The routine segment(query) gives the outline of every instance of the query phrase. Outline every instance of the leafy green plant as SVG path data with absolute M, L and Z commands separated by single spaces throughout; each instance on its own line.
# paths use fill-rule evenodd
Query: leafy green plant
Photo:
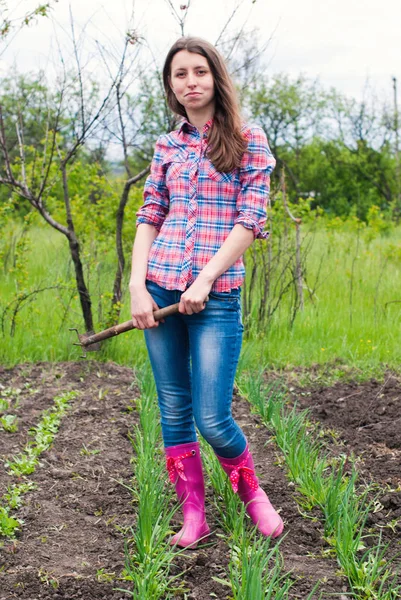
M 22 504 L 22 499 L 23 495 L 35 489 L 36 485 L 32 482 L 27 481 L 22 483 L 10 485 L 7 489 L 7 492 L 4 494 L 3 499 L 7 504 L 9 509 L 15 509 L 19 508 Z
M 20 396 L 22 392 L 21 388 L 6 387 L 0 384 L 0 412 L 4 412 L 11 409 L 12 406 L 14 410 L 18 408 Z
M 0 505 L 0 535 L 10 538 L 14 537 L 16 532 L 19 530 L 23 522 L 10 516 L 6 507 Z
M 12 457 L 14 458 L 5 461 L 5 466 L 10 472 L 16 476 L 20 477 L 24 475 L 29 475 L 34 472 L 37 465 L 39 461 L 37 456 L 26 451 Z
M 0 412 L 4 412 L 8 410 L 9 408 L 9 403 L 7 399 L 5 398 L 0 397 Z
M 4 430 L 9 432 L 12 433 L 16 432 L 18 429 L 18 420 L 16 415 L 9 415 L 11 414 L 0 417 L 0 423 Z

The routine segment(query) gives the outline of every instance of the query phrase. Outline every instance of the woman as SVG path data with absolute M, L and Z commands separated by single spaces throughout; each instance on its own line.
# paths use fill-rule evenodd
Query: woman
M 156 383 L 168 472 L 183 508 L 184 526 L 171 540 L 173 544 L 193 548 L 210 533 L 205 514 L 205 492 L 201 461 L 195 427 L 212 447 L 252 520 L 263 535 L 277 537 L 283 532 L 283 522 L 258 484 L 246 438 L 230 412 L 234 380 L 242 339 L 240 288 L 244 278 L 243 254 L 255 238 L 267 238 L 264 228 L 270 176 L 275 164 L 264 133 L 260 128 L 242 123 L 233 85 L 222 58 L 211 44 L 198 38 L 181 38 L 170 49 L 164 65 L 163 78 L 169 107 L 183 119 L 179 129 L 159 138 L 144 192 L 144 203 L 138 213 L 137 231 L 133 252 L 130 286 L 132 319 L 136 328 L 143 329 Z M 179 301 L 179 313 L 160 324 L 154 321 L 153 310 Z

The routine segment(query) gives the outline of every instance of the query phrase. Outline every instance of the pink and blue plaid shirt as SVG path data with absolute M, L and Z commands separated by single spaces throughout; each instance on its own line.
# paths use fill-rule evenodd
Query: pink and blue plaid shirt
M 165 289 L 185 291 L 222 245 L 235 224 L 240 224 L 253 231 L 255 238 L 267 238 L 268 232 L 263 230 L 265 224 L 271 173 L 275 166 L 275 160 L 271 153 L 265 133 L 260 127 L 244 125 L 242 131 L 249 144 L 240 166 L 229 173 L 218 172 L 206 155 L 207 137 L 212 121 L 205 124 L 202 139 L 197 128 L 185 120 L 179 129 L 168 134 L 160 136 L 157 142 L 149 176 L 146 181 L 144 191 L 144 202 L 137 214 L 137 224 L 146 223 L 155 226 L 159 232 L 152 244 L 149 255 L 147 277 Z M 214 282 L 212 290 L 221 292 L 240 287 L 246 275 L 242 256 Z

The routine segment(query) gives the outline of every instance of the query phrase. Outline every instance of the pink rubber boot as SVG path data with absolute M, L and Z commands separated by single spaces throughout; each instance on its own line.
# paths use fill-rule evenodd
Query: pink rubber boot
M 263 535 L 275 538 L 279 536 L 283 531 L 284 525 L 280 516 L 272 506 L 266 494 L 259 486 L 258 480 L 254 471 L 254 463 L 248 445 L 243 453 L 239 456 L 235 458 L 229 458 L 217 457 L 223 469 L 229 477 L 232 485 L 233 491 L 238 493 L 239 497 L 245 505 L 247 512 L 258 529 Z
M 171 538 L 170 544 L 182 547 L 196 548 L 199 540 L 209 535 L 210 530 L 206 521 L 205 508 L 205 490 L 201 459 L 200 455 L 199 442 L 193 442 L 165 448 L 166 458 L 170 481 L 174 483 L 179 501 L 182 505 L 184 520 L 183 528 Z

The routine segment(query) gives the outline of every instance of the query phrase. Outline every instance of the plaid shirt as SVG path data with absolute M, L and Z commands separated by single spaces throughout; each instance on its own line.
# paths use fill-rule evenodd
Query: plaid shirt
M 208 131 L 212 124 L 212 119 L 204 127 L 202 139 L 197 128 L 185 120 L 178 130 L 158 138 L 149 176 L 146 181 L 144 191 L 144 203 L 137 214 L 137 224 L 146 223 L 155 226 L 159 232 L 152 244 L 149 255 L 147 278 L 155 282 L 165 289 L 184 291 L 196 278 L 203 268 L 220 248 L 235 224 L 240 224 L 253 231 L 255 238 L 265 238 L 269 235 L 264 229 L 269 192 L 270 174 L 276 166 L 265 135 L 261 127 L 244 125 L 242 131 L 249 144 L 240 166 L 229 173 L 218 172 L 206 155 Z M 212 290 L 222 292 L 238 287 L 243 283 L 245 272 L 242 256 L 214 282 Z

